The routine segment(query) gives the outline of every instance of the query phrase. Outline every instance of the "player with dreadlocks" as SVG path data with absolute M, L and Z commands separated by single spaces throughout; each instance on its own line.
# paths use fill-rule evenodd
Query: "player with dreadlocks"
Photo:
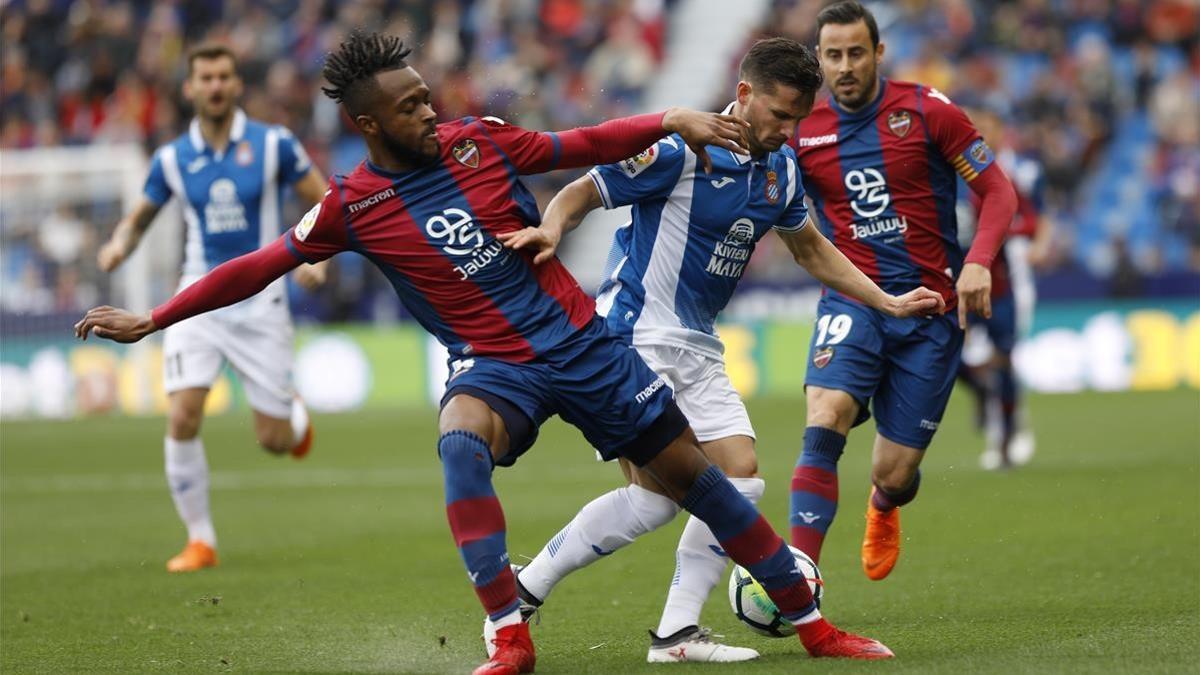
M 497 629 L 495 653 L 476 674 L 532 672 L 536 658 L 527 623 L 521 621 L 517 591 L 506 549 L 504 516 L 491 482 L 494 466 L 510 466 L 533 444 L 541 424 L 555 413 L 578 428 L 605 458 L 625 457 L 662 487 L 638 513 L 669 521 L 683 507 L 708 525 L 724 550 L 762 583 L 812 655 L 886 659 L 892 653 L 877 641 L 841 632 L 822 618 L 787 546 L 755 508 L 705 456 L 666 384 L 595 315 L 594 304 L 557 259 L 534 266 L 531 253 L 504 248 L 497 236 L 540 223 L 540 213 L 518 175 L 621 161 L 674 132 L 707 164 L 706 144 L 746 153 L 745 124 L 737 117 L 676 109 L 555 133 L 527 131 L 494 118 L 466 118 L 438 124 L 427 83 L 403 60 L 410 53 L 396 37 L 354 32 L 326 62 L 327 95 L 340 102 L 365 138 L 369 157 L 348 176 L 335 176 L 323 201 L 276 243 L 220 266 L 178 296 L 144 316 L 108 307 L 93 308 L 76 326 L 76 332 L 130 343 L 177 321 L 243 299 L 301 263 L 323 260 L 341 251 L 356 251 L 378 265 L 417 320 L 449 350 L 451 372 L 441 407 L 437 448 L 443 467 L 448 521 L 475 592 Z

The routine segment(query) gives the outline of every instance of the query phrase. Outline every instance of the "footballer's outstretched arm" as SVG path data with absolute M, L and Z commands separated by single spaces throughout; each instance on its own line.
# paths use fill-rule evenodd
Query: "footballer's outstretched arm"
M 594 127 L 584 127 L 558 133 L 562 155 L 558 162 L 558 168 L 576 168 L 596 164 L 609 164 L 631 156 L 668 134 L 677 133 L 694 152 L 707 173 L 711 171 L 711 162 L 705 146 L 713 145 L 741 154 L 749 154 L 744 132 L 750 124 L 736 116 L 703 112 L 682 108 L 671 108 L 664 112 L 611 120 Z
M 284 275 L 302 262 L 288 250 L 285 240 L 289 233 L 262 248 L 222 264 L 149 313 L 141 315 L 122 309 L 104 306 L 91 309 L 74 327 L 76 337 L 86 340 L 89 334 L 123 343 L 135 342 L 156 331 L 187 318 L 239 302 L 260 292 L 276 279 Z
M 515 250 L 528 249 L 535 252 L 533 264 L 540 264 L 549 260 L 554 256 L 563 235 L 575 229 L 588 213 L 602 206 L 601 196 L 594 181 L 587 174 L 565 186 L 548 204 L 540 226 L 500 234 L 496 237 L 507 247 Z
M 934 291 L 921 287 L 900 296 L 893 296 L 884 291 L 856 266 L 807 220 L 804 227 L 794 231 L 777 230 L 798 264 L 823 284 L 841 293 L 855 298 L 876 309 L 897 317 L 922 316 L 941 314 L 945 309 L 944 297 Z
M 161 209 L 161 205 L 142 195 L 133 209 L 117 225 L 108 241 L 101 246 L 97 254 L 97 260 L 100 270 L 107 273 L 115 269 L 136 249 L 143 235 Z

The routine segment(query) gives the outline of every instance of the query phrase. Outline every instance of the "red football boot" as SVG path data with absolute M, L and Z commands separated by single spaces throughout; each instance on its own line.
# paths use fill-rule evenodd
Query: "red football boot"
M 530 673 L 534 671 L 536 657 L 527 622 L 501 627 L 492 641 L 496 649 L 490 660 L 474 670 L 472 675 L 516 675 L 520 673 Z
M 823 657 L 865 659 L 885 659 L 894 658 L 894 654 L 888 647 L 873 639 L 845 632 L 837 628 L 822 618 L 814 622 L 797 626 L 797 632 L 808 653 L 813 657 Z

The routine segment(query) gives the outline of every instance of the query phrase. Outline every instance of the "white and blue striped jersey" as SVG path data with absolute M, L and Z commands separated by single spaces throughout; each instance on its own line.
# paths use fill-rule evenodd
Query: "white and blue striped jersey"
M 809 220 L 795 154 L 788 146 L 755 159 L 713 146 L 707 148 L 713 167 L 710 175 L 678 135 L 669 136 L 632 158 L 619 163 L 596 167 L 589 172 L 607 209 L 632 204 L 632 220 L 616 232 L 597 302 L 597 312 L 606 318 L 609 327 L 634 345 L 663 344 L 702 350 L 720 358 L 724 348 L 715 331 L 714 322 L 731 297 L 757 243 L 771 228 L 789 232 L 799 231 Z
M 248 119 L 239 108 L 234 114 L 229 143 L 222 153 L 208 146 L 201 133 L 198 120 L 193 120 L 187 133 L 160 147 L 155 153 L 144 188 L 145 197 L 161 207 L 173 196 L 180 200 L 186 227 L 186 235 L 181 288 L 193 282 L 217 265 L 266 245 L 278 237 L 282 231 L 281 204 L 284 187 L 301 179 L 311 169 L 311 162 L 298 140 L 285 128 Z M 284 305 L 285 284 L 280 278 L 258 296 L 238 304 L 245 312 L 250 303 Z

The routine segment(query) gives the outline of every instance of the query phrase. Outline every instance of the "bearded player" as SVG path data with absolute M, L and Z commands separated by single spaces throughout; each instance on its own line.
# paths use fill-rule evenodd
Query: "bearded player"
M 556 258 L 535 267 L 532 254 L 506 249 L 497 237 L 539 223 L 536 204 L 517 176 L 620 160 L 675 131 L 707 167 L 707 145 L 742 151 L 741 119 L 678 109 L 616 120 L 594 127 L 555 133 L 530 132 L 492 118 L 465 118 L 438 125 L 429 87 L 404 60 L 409 53 L 397 37 L 353 32 L 325 64 L 326 93 L 341 103 L 368 143 L 368 159 L 349 175 L 333 177 L 328 194 L 295 228 L 268 246 L 222 265 L 145 317 L 109 307 L 93 308 L 76 326 L 76 333 L 133 342 L 166 325 L 246 298 L 303 262 L 313 262 L 350 249 L 376 263 L 419 322 L 449 350 L 451 371 L 441 408 L 437 449 L 443 466 L 449 527 L 480 602 L 497 629 L 494 654 L 475 671 L 478 675 L 533 672 L 536 660 L 528 625 L 521 620 L 519 599 L 506 548 L 504 515 L 492 484 L 493 467 L 511 465 L 533 444 L 541 424 L 555 413 L 573 425 L 607 458 L 625 457 L 659 485 L 669 508 L 685 508 L 708 525 L 723 549 L 761 582 L 811 655 L 870 659 L 891 658 L 892 652 L 874 640 L 842 632 L 822 618 L 786 544 L 716 466 L 709 464 L 664 381 L 596 317 L 594 304 Z
M 243 89 L 232 50 L 220 45 L 205 45 L 190 51 L 183 91 L 197 113 L 187 132 L 157 150 L 140 200 L 98 252 L 99 267 L 107 273 L 115 269 L 133 252 L 160 209 L 172 198 L 180 201 L 187 229 L 180 289 L 189 286 L 215 266 L 274 241 L 281 233 L 281 206 L 284 188 L 290 184 L 306 207 L 321 201 L 326 180 L 310 161 L 299 141 L 286 129 L 249 119 L 236 104 Z M 253 412 L 255 435 L 260 445 L 270 453 L 303 458 L 312 446 L 312 432 L 308 414 L 292 388 L 293 332 L 283 279 L 253 298 L 227 309 L 171 326 L 164 335 L 164 383 L 168 398 L 168 428 L 164 443 L 166 479 L 189 540 L 182 551 L 166 563 L 169 572 L 189 572 L 217 565 L 216 535 L 209 506 L 209 471 L 200 432 L 207 393 L 227 361 L 237 373 Z M 323 265 L 297 268 L 296 281 L 311 289 L 322 282 L 325 274 Z
M 594 169 L 562 190 L 549 204 L 541 226 L 501 237 L 510 247 L 539 250 L 537 260 L 550 259 L 562 237 L 594 209 L 633 205 L 631 222 L 617 231 L 597 305 L 609 328 L 635 347 L 644 360 L 670 384 L 679 407 L 689 419 L 704 452 L 748 500 L 757 504 L 766 486 L 758 474 L 754 431 L 744 405 L 725 371 L 724 346 L 715 329 L 716 318 L 733 294 L 758 241 L 773 231 L 784 241 L 796 262 L 825 283 L 894 317 L 941 314 L 943 297 L 922 287 L 898 297 L 883 292 L 828 241 L 810 221 L 794 153 L 784 144 L 812 108 L 823 78 L 815 55 L 805 46 L 783 37 L 758 41 L 742 59 L 735 99 L 724 112 L 747 120 L 748 156 L 710 147 L 714 171 L 705 174 L 692 153 L 675 135 L 665 138 L 636 157 Z M 654 511 L 656 485 L 627 460 L 620 463 L 631 484 L 604 494 L 586 505 L 526 566 L 517 568 L 518 590 L 529 615 L 565 576 L 624 547 L 649 527 L 665 523 Z M 701 610 L 729 560 L 703 521 L 689 519 L 676 549 L 676 566 L 658 629 L 651 632 L 648 662 L 736 662 L 759 657 L 757 650 L 721 644 L 699 625 Z
M 948 313 L 934 318 L 893 318 L 827 287 L 819 304 L 806 377 L 807 421 L 803 449 L 793 473 L 790 518 L 792 543 L 816 560 L 838 505 L 837 465 L 850 430 L 874 413 L 877 425 L 862 553 L 863 570 L 871 580 L 885 579 L 897 562 L 900 545 L 899 508 L 915 499 L 920 483 L 919 465 L 943 416 L 958 367 L 968 311 L 990 318 L 991 265 L 1017 210 L 1013 186 L 994 161 L 993 154 L 964 113 L 939 91 L 919 84 L 886 80 L 876 72 L 885 52 L 873 15 L 858 2 L 841 2 L 818 13 L 818 55 L 831 94 L 800 125 L 792 142 L 824 234 L 858 267 L 886 291 L 896 295 L 924 285 L 944 296 Z M 956 183 L 960 175 L 980 198 L 979 231 L 965 259 L 957 241 L 955 215 Z

